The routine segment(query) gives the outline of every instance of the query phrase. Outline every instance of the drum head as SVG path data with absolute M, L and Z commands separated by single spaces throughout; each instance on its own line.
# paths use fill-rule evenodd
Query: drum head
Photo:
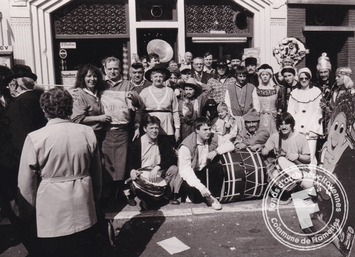
M 143 173 L 136 180 L 132 181 L 132 186 L 133 184 L 134 189 L 146 194 L 155 198 L 158 198 L 164 195 L 167 185 L 166 181 L 160 177 L 158 178 L 158 182 L 150 182 L 149 179 L 149 171 L 143 171 Z

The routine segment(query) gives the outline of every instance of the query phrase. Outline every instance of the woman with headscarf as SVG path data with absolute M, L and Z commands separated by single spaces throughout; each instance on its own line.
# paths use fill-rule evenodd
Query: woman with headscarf
M 297 88 L 292 91 L 290 97 L 287 111 L 294 117 L 295 121 L 295 131 L 305 135 L 307 139 L 309 146 L 311 154 L 311 164 L 317 164 L 316 155 L 316 147 L 318 136 L 323 134 L 322 121 L 322 110 L 320 104 L 322 97 L 322 93 L 319 88 L 315 87 L 311 84 L 312 75 L 311 71 L 307 68 L 300 69 L 298 74 L 299 82 Z

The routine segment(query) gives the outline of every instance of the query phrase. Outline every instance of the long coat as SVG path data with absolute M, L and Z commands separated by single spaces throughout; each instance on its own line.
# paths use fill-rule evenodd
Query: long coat
M 26 139 L 21 158 L 18 182 L 20 197 L 20 215 L 24 218 L 32 218 L 35 210 L 38 237 L 49 238 L 70 235 L 92 227 L 97 222 L 94 200 L 94 195 L 99 198 L 101 182 L 101 172 L 100 157 L 98 153 L 96 137 L 91 127 L 56 118 L 49 121 L 47 126 L 29 134 Z

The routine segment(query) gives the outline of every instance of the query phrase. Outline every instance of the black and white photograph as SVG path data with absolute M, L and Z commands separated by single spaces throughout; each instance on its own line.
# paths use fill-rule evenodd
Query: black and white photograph
M 355 143 L 355 0 L 34 0 L 0 0 L 0 257 L 269 257 L 350 257 L 355 255 Z

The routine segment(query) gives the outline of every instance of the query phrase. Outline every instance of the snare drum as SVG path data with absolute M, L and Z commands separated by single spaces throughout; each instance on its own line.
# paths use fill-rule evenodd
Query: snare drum
M 267 183 L 265 173 L 265 165 L 258 152 L 253 152 L 248 149 L 227 153 L 222 155 L 221 162 L 224 168 L 224 181 L 221 192 L 220 199 L 221 203 L 236 201 L 238 200 L 262 196 Z
M 167 187 L 167 183 L 166 182 L 163 178 L 159 177 L 157 178 L 158 182 L 150 182 L 149 179 L 149 171 L 142 171 L 142 173 L 137 179 L 132 181 L 132 186 L 134 191 L 137 193 L 137 191 L 143 193 L 156 199 L 158 199 L 163 196 Z

